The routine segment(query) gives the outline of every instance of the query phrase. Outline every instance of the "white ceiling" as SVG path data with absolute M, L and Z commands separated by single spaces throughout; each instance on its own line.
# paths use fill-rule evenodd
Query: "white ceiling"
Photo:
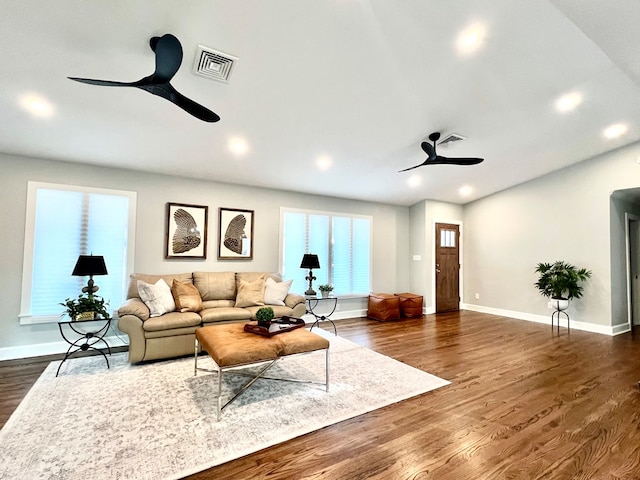
M 406 205 L 428 198 L 462 204 L 640 139 L 640 3 L 636 0 L 519 0 L 390 1 L 386 0 L 210 0 L 168 1 L 6 0 L 2 2 L 0 57 L 0 152 L 127 168 L 273 188 Z M 185 59 L 172 83 L 177 90 L 221 115 L 220 123 L 203 123 L 167 101 L 137 89 L 96 87 L 67 80 L 67 76 L 133 81 L 153 73 L 154 56 L 148 45 L 149 37 L 172 33 L 181 41 Z M 480 156 L 487 160 L 476 167 L 430 166 L 399 174 L 397 170 L 421 163 L 426 157 L 419 145 L 433 131 L 462 134 L 469 139 L 437 151 L 444 156 Z M 191 74 L 192 63 L 199 44 L 239 57 L 227 85 Z M 475 54 L 462 55 L 455 50 L 458 34 L 474 23 L 486 27 L 485 41 Z M 25 94 L 42 95 L 54 109 L 49 118 L 34 117 L 21 108 L 19 100 Z M 562 94 L 578 91 L 584 99 L 575 111 L 559 115 L 553 104 Z M 626 123 L 629 132 L 616 140 L 606 140 L 601 132 L 613 123 Z M 236 136 L 246 139 L 250 150 L 241 157 L 229 152 L 228 142 Z M 319 156 L 331 157 L 332 167 L 322 172 L 315 164 Z M 457 190 L 467 184 L 474 192 L 464 198 Z M 421 184 L 411 188 L 407 182 L 416 173 Z

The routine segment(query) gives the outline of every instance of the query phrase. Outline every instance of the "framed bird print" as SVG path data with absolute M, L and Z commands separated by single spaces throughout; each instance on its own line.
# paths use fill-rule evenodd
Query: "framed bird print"
M 243 210 L 227 208 L 219 208 L 218 256 L 218 260 L 251 260 L 253 257 L 253 244 L 254 214 L 254 210 Z
M 206 259 L 207 245 L 207 230 L 208 206 L 203 206 L 173 203 L 167 203 L 166 244 L 165 259 L 180 258 L 189 258 Z

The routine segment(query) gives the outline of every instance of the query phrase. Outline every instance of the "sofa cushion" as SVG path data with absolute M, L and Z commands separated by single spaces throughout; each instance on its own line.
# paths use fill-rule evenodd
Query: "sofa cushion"
M 127 299 L 132 298 L 140 298 L 138 291 L 137 281 L 140 280 L 150 284 L 155 284 L 159 279 L 163 279 L 170 287 L 175 278 L 184 283 L 192 283 L 192 274 L 190 273 L 159 275 L 155 275 L 134 273 L 129 276 L 129 282 L 127 294 Z
M 176 305 L 170 288 L 163 279 L 159 279 L 155 284 L 150 284 L 140 280 L 137 281 L 138 285 L 138 291 L 141 299 L 149 309 L 151 317 L 156 317 L 169 312 L 175 311 Z
M 193 282 L 199 291 L 203 301 L 218 300 L 235 300 L 236 296 L 236 277 L 234 272 L 193 272 Z
M 198 326 L 201 322 L 201 316 L 194 312 L 171 312 L 158 317 L 150 318 L 143 323 L 142 327 L 144 331 L 159 331 Z
M 182 312 L 199 312 L 203 307 L 202 300 L 199 291 L 193 284 L 187 283 L 183 283 L 175 279 L 174 280 L 171 289 L 176 305 L 176 309 Z
M 199 312 L 203 323 L 209 323 L 221 321 L 238 320 L 248 320 L 251 318 L 251 314 L 249 310 L 244 308 L 226 307 L 217 307 L 205 309 Z
M 247 281 L 240 279 L 237 284 L 237 293 L 235 306 L 239 308 L 260 305 L 264 305 L 264 285 L 265 283 L 264 276 L 261 276 L 253 281 Z
M 270 277 L 266 279 L 265 284 L 264 303 L 267 305 L 278 305 L 283 306 L 285 305 L 284 301 L 291 287 L 293 280 L 278 283 Z
M 234 299 L 226 300 L 211 300 L 203 301 L 203 310 L 205 309 L 221 307 L 234 307 L 235 305 L 235 297 Z

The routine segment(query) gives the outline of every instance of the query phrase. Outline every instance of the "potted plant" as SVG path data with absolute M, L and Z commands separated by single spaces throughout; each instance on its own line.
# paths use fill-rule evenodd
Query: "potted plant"
M 270 323 L 274 316 L 274 310 L 270 307 L 261 307 L 256 313 L 256 318 L 258 322 L 258 326 L 268 328 L 270 327 Z
M 79 295 L 77 299 L 67 298 L 61 305 L 67 309 L 62 315 L 67 314 L 72 321 L 93 319 L 97 317 L 106 319 L 111 318 L 107 309 L 109 303 L 99 296 L 84 293 Z
M 323 284 L 318 287 L 320 291 L 323 298 L 327 298 L 334 288 L 332 285 L 328 284 Z
M 591 277 L 592 272 L 583 268 L 579 269 L 569 263 L 562 261 L 557 261 L 553 263 L 539 263 L 534 271 L 540 275 L 535 285 L 543 296 L 550 298 L 554 303 L 554 307 L 558 310 L 565 310 L 568 306 L 570 299 L 582 297 L 583 289 L 581 283 Z

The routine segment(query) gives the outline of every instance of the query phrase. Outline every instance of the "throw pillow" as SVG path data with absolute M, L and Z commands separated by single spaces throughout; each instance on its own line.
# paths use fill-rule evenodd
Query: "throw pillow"
M 279 283 L 270 277 L 266 280 L 265 284 L 264 303 L 267 305 L 278 305 L 283 306 L 285 305 L 284 301 L 291 287 L 293 279 Z
M 261 277 L 251 282 L 240 279 L 238 283 L 237 293 L 235 306 L 240 307 L 259 306 L 264 305 L 264 292 L 265 284 L 264 277 Z
M 153 317 L 161 316 L 162 314 L 174 311 L 176 307 L 172 293 L 170 288 L 163 279 L 159 279 L 155 284 L 150 284 L 140 280 L 137 281 L 137 288 L 141 299 L 150 310 L 150 316 Z
M 198 289 L 192 284 L 188 283 L 184 283 L 174 279 L 172 284 L 171 291 L 176 305 L 176 309 L 182 312 L 200 312 L 203 308 L 203 303 Z

